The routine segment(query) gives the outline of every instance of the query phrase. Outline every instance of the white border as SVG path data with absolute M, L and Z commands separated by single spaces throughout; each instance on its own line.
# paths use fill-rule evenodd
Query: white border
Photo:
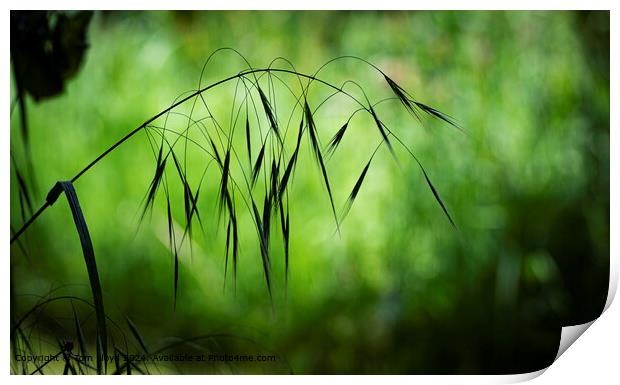
M 618 242 L 612 234 L 620 234 L 619 209 L 616 195 L 619 187 L 619 162 L 617 153 L 619 140 L 617 131 L 618 115 L 616 108 L 611 108 L 610 152 L 611 172 L 611 217 L 610 232 L 611 236 L 610 289 L 605 313 L 585 331 L 584 336 L 575 342 L 575 347 L 569 348 L 550 368 L 534 373 L 511 376 L 389 376 L 352 376 L 346 379 L 340 376 L 216 376 L 182 376 L 183 381 L 199 383 L 223 383 L 228 384 L 246 381 L 255 384 L 288 384 L 292 381 L 313 384 L 317 381 L 333 383 L 348 382 L 375 384 L 380 381 L 431 383 L 470 383 L 474 384 L 497 383 L 511 383 L 536 378 L 532 381 L 537 384 L 560 383 L 583 383 L 587 381 L 599 384 L 615 384 L 620 378 L 620 372 L 618 363 L 620 338 L 618 327 L 620 323 L 620 312 L 617 304 L 612 303 L 618 284 L 619 254 Z M 618 18 L 617 2 L 593 0 L 587 1 L 503 1 L 482 0 L 462 2 L 442 0 L 406 3 L 392 0 L 384 0 L 379 3 L 349 0 L 339 2 L 320 0 L 310 2 L 264 1 L 259 3 L 235 0 L 204 2 L 177 0 L 173 3 L 159 0 L 123 1 L 94 1 L 87 4 L 83 1 L 67 0 L 52 3 L 41 1 L 10 1 L 5 3 L 9 9 L 44 9 L 48 8 L 65 9 L 166 9 L 172 6 L 177 9 L 395 9 L 464 9 L 464 5 L 476 9 L 611 9 L 611 106 L 618 106 L 618 78 L 617 74 L 618 62 Z M 10 73 L 9 10 L 2 14 L 3 27 L 2 50 L 6 56 L 1 64 L 4 89 L 2 99 L 6 114 L 3 121 L 0 178 L 5 184 L 9 179 L 9 134 L 8 117 Z M 7 240 L 1 254 L 4 262 L 2 300 L 0 307 L 4 329 L 0 342 L 1 349 L 0 362 L 4 368 L 2 375 L 9 376 L 9 337 L 7 333 L 10 329 L 9 310 L 9 249 Z M 9 381 L 15 383 L 46 381 L 63 383 L 83 383 L 85 378 L 10 376 Z M 9 233 L 10 205 L 8 188 L 4 184 L 0 190 L 2 197 L 0 223 L 7 237 Z M 113 380 L 125 383 L 140 381 L 140 377 L 114 377 Z M 147 381 L 158 383 L 168 382 L 169 378 L 161 376 L 148 376 Z M 87 380 L 96 383 L 109 380 L 113 377 L 92 377 Z

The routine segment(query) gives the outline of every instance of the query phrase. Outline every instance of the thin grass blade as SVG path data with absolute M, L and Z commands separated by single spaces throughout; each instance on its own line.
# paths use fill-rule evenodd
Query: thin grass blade
M 134 323 L 133 323 L 129 317 L 125 317 L 129 328 L 134 337 L 138 342 L 144 352 L 148 354 L 149 352 L 146 346 L 144 339 L 140 333 L 139 333 L 138 329 Z
M 71 303 L 74 319 L 75 328 L 81 355 L 83 356 L 87 356 L 88 354 L 86 347 L 85 340 L 81 326 L 81 324 L 78 317 L 74 306 L 73 303 Z

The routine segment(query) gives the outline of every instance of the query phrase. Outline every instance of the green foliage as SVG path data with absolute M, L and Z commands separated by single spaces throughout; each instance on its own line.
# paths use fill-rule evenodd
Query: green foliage
M 234 74 L 248 64 L 231 53 L 214 55 L 197 84 L 206 55 L 219 47 L 231 46 L 244 53 L 255 68 L 262 68 L 280 54 L 295 64 L 294 72 L 312 74 L 326 59 L 351 54 L 370 60 L 387 76 L 352 58 L 324 68 L 317 76 L 370 103 L 378 118 L 354 110 L 360 107 L 339 92 L 321 104 L 332 92 L 316 86 L 307 98 L 318 136 L 299 137 L 300 108 L 288 117 L 297 102 L 276 77 L 293 87 L 297 79 L 279 74 L 263 78 L 257 102 L 230 115 L 231 105 L 242 106 L 244 84 L 230 83 L 197 100 L 165 116 L 93 167 L 75 185 L 92 238 L 108 316 L 124 325 L 134 353 L 148 346 L 151 353 L 166 345 L 165 337 L 231 334 L 253 340 L 221 339 L 201 347 L 244 352 L 272 351 L 283 357 L 278 366 L 208 366 L 206 372 L 383 373 L 481 373 L 536 370 L 555 357 L 559 325 L 591 320 L 602 309 L 607 291 L 609 244 L 609 45 L 594 43 L 609 38 L 609 13 L 533 12 L 220 12 L 186 13 L 96 13 L 89 32 L 91 45 L 82 69 L 61 97 L 35 105 L 27 98 L 32 162 L 37 168 L 37 185 L 44 188 L 72 175 L 133 128 L 171 104 L 173 97 Z M 36 221 L 20 240 L 29 258 L 16 243 L 11 249 L 12 286 L 19 299 L 11 313 L 17 319 L 40 300 L 22 294 L 46 295 L 60 284 L 78 285 L 60 290 L 89 299 L 90 288 L 68 208 L 59 202 Z M 221 196 L 226 209 L 226 191 L 234 190 L 232 179 L 222 184 L 221 169 L 228 158 L 230 175 L 242 175 L 242 168 L 260 192 L 272 182 L 266 176 L 279 166 L 278 200 L 290 205 L 271 219 L 285 225 L 287 242 L 271 242 L 272 254 L 288 258 L 271 258 L 272 300 L 264 293 L 265 268 L 253 222 L 265 222 L 259 212 L 267 197 L 256 193 L 256 211 L 220 219 L 213 196 Z M 219 133 L 237 129 L 236 156 L 216 133 L 205 148 L 218 157 L 210 168 L 202 150 L 191 151 L 175 160 L 148 144 L 179 138 L 170 128 L 198 142 L 202 124 Z M 42 340 L 51 339 L 50 351 L 58 351 L 56 320 L 64 319 L 71 330 L 78 328 L 69 305 L 45 305 Z M 11 223 L 14 230 L 23 223 L 19 202 L 21 186 L 29 181 L 21 175 L 11 180 Z M 394 131 L 424 166 L 424 172 L 390 136 L 398 165 L 385 146 L 370 158 L 383 135 Z M 144 199 L 160 167 L 167 170 L 140 227 Z M 21 120 L 13 113 L 10 129 L 15 168 L 25 160 L 15 143 Z M 452 231 L 424 177 L 431 179 L 459 232 Z M 229 253 L 235 258 L 236 284 L 224 287 Z M 202 228 L 194 227 L 188 243 L 183 222 L 198 214 Z M 451 114 L 414 119 L 420 108 L 434 116 L 427 103 Z M 292 149 L 281 157 L 269 158 L 280 139 Z M 94 333 L 93 317 L 79 323 L 85 337 Z M 260 142 L 269 129 L 281 138 Z M 34 193 L 30 204 L 37 207 L 45 198 Z M 460 124 L 462 133 L 440 119 Z M 332 199 L 326 199 L 326 172 Z M 423 105 L 410 104 L 408 97 L 424 101 Z M 284 69 L 286 62 L 278 59 L 273 65 Z M 221 128 L 206 117 L 216 115 Z M 358 81 L 363 91 L 346 79 Z

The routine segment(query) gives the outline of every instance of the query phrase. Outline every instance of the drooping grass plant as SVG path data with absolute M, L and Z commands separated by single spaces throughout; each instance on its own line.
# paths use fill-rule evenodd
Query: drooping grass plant
M 240 230 L 240 214 L 244 209 L 250 215 L 257 235 L 261 261 L 267 291 L 272 297 L 272 249 L 273 231 L 279 231 L 283 243 L 285 279 L 288 283 L 290 260 L 290 218 L 289 191 L 301 159 L 300 154 L 305 139 L 319 172 L 337 232 L 361 191 L 368 171 L 379 149 L 386 147 L 397 162 L 396 146 L 403 147 L 420 168 L 424 181 L 452 226 L 456 226 L 429 175 L 413 152 L 378 114 L 376 107 L 379 103 L 392 100 L 401 104 L 414 120 L 421 121 L 424 114 L 461 129 L 451 117 L 415 99 L 379 68 L 361 58 L 345 56 L 330 60 L 312 74 L 300 73 L 287 59 L 277 58 L 267 68 L 255 68 L 235 49 L 223 48 L 210 55 L 203 68 L 197 89 L 178 98 L 172 104 L 131 131 L 98 156 L 68 181 L 62 181 L 53 187 L 43 205 L 11 236 L 11 244 L 16 243 L 27 228 L 64 192 L 68 199 L 82 246 L 92 291 L 97 323 L 97 349 L 107 352 L 106 320 L 93 247 L 73 184 L 117 148 L 139 133 L 145 133 L 153 154 L 153 176 L 143 199 L 140 220 L 144 221 L 155 205 L 157 195 L 165 198 L 169 246 L 174 262 L 173 293 L 176 307 L 179 277 L 179 251 L 186 242 L 191 246 L 195 223 L 203 229 L 203 218 L 216 215 L 226 232 L 225 251 L 225 281 L 230 268 L 235 284 L 238 270 Z M 357 178 L 346 201 L 339 210 L 333 192 L 334 179 L 330 178 L 327 162 L 339 149 L 342 142 L 356 139 L 351 132 L 352 118 L 358 114 L 367 114 L 372 120 L 376 129 L 377 144 Z M 393 97 L 373 103 L 360 85 L 349 78 L 339 86 L 319 76 L 325 67 L 342 60 L 356 60 L 368 65 L 382 77 Z M 321 142 L 321 127 L 315 119 L 317 112 L 338 95 L 344 97 L 356 106 L 344 123 L 334 124 L 341 127 L 325 146 Z M 226 50 L 231 51 L 240 56 L 247 66 L 239 72 L 205 86 L 203 80 L 205 69 L 215 54 Z M 212 110 L 208 94 L 217 87 L 234 81 L 235 85 L 229 127 L 224 127 Z M 173 208 L 176 204 L 172 192 L 175 182 L 182 186 L 183 225 L 182 235 L 175 231 Z M 217 185 L 217 196 L 209 200 L 217 206 L 217 214 L 201 209 L 199 204 L 204 184 Z M 23 217 L 34 206 L 19 170 L 16 169 Z M 288 115 L 278 107 L 277 82 L 294 103 Z M 199 176 L 190 175 L 191 148 L 203 156 L 203 169 Z M 330 95 L 317 103 L 309 97 L 315 87 L 325 89 Z M 106 362 L 97 362 L 97 372 L 105 371 Z M 172 120 L 184 122 L 182 129 L 172 127 Z M 362 92 L 362 99 L 349 89 L 355 86 Z M 136 335 L 137 329 L 129 323 L 131 332 Z M 275 66 L 279 62 L 286 63 L 284 67 Z
M 292 370 L 284 357 L 252 338 L 223 330 L 218 330 L 207 334 L 190 337 L 170 337 L 162 339 L 157 343 L 149 343 L 132 320 L 125 316 L 124 322 L 118 322 L 106 313 L 105 317 L 110 326 L 108 336 L 111 352 L 105 355 L 98 351 L 95 356 L 91 350 L 92 344 L 92 314 L 97 312 L 94 303 L 80 297 L 57 294 L 64 287 L 60 287 L 50 291 L 46 296 L 38 297 L 35 303 L 19 318 L 12 318 L 10 338 L 11 342 L 12 360 L 11 370 L 13 374 L 83 374 L 149 374 L 178 373 L 182 370 L 168 358 L 178 354 L 186 354 L 190 351 L 199 354 L 221 354 L 227 346 L 228 340 L 274 356 L 279 363 L 275 369 L 279 372 L 292 374 Z M 46 313 L 47 308 L 53 305 L 68 308 L 69 317 L 57 318 Z M 233 362 L 220 363 L 226 366 L 229 371 L 234 373 L 243 368 L 235 368 Z M 51 326 L 41 326 L 44 316 Z M 61 334 L 62 338 L 48 336 Z M 227 369 L 214 366 L 215 370 Z

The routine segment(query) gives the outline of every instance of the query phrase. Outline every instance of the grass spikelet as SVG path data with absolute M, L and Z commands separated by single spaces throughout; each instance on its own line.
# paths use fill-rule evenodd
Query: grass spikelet
M 278 201 L 281 201 L 286 189 L 288 181 L 291 175 L 291 174 L 296 162 L 298 152 L 295 150 L 289 161 L 281 180 L 279 185 L 278 194 Z
M 230 243 L 231 225 L 231 220 L 229 219 L 226 232 L 225 254 L 225 260 L 224 281 L 224 288 L 225 290 L 228 266 L 229 248 Z
M 168 193 L 166 192 L 167 214 L 167 222 L 169 241 L 171 252 L 176 249 L 176 245 L 173 226 L 174 226 L 173 220 L 171 212 L 170 198 Z
M 222 166 L 222 162 L 217 147 L 211 138 L 209 138 L 211 147 L 212 147 L 214 154 L 216 160 L 219 165 Z
M 251 141 L 251 137 L 249 119 L 246 115 L 246 123 L 245 127 L 246 131 L 246 143 L 248 156 L 250 168 L 252 165 L 252 160 Z
M 271 128 L 275 134 L 279 142 L 282 144 L 282 140 L 280 134 L 276 118 L 273 112 L 271 105 L 269 101 L 260 87 L 257 87 L 259 92 L 260 98 L 266 115 L 270 123 Z
M 237 216 L 234 204 L 234 201 L 229 192 L 227 192 L 226 197 L 226 201 L 228 209 L 229 215 L 229 226 L 231 226 L 232 234 L 232 250 L 233 272 L 233 281 L 236 289 L 237 268 L 239 243 L 238 235 Z M 226 260 L 227 265 L 228 257 L 228 252 L 229 244 L 230 240 L 228 230 L 227 232 Z
M 284 245 L 284 264 L 286 285 L 289 277 L 290 216 L 291 201 L 289 195 L 297 166 L 308 159 L 300 153 L 300 146 L 306 127 L 313 158 L 321 173 L 319 184 L 324 184 L 338 232 L 360 192 L 373 160 L 375 152 L 361 170 L 339 216 L 336 212 L 333 194 L 338 180 L 330 177 L 325 163 L 340 147 L 346 133 L 352 118 L 358 111 L 370 113 L 381 136 L 377 149 L 386 145 L 396 160 L 392 141 L 403 146 L 420 166 L 427 184 L 452 226 L 457 227 L 427 173 L 415 156 L 390 127 L 389 121 L 380 119 L 375 108 L 381 101 L 398 99 L 408 112 L 418 119 L 425 114 L 459 128 L 452 118 L 432 107 L 416 101 L 400 86 L 375 66 L 368 63 L 382 74 L 395 97 L 391 97 L 372 104 L 363 88 L 355 80 L 348 80 L 340 86 L 318 78 L 318 71 L 312 75 L 301 73 L 292 68 L 277 68 L 275 61 L 267 68 L 246 68 L 231 76 L 187 93 L 177 99 L 168 107 L 128 133 L 88 164 L 68 182 L 59 182 L 51 191 L 42 207 L 34 212 L 32 196 L 27 189 L 36 187 L 18 169 L 11 153 L 16 175 L 16 190 L 24 223 L 16 232 L 11 227 L 11 244 L 16 241 L 21 248 L 18 238 L 63 192 L 68 199 L 82 247 L 94 301 L 97 332 L 96 339 L 97 359 L 97 373 L 106 373 L 108 364 L 100 359 L 107 356 L 108 343 L 113 346 L 113 334 L 107 335 L 102 292 L 96 267 L 94 251 L 73 183 L 100 161 L 138 132 L 146 131 L 155 159 L 154 173 L 140 207 L 140 224 L 152 207 L 161 184 L 165 192 L 167 229 L 174 269 L 173 282 L 174 310 L 177 304 L 180 268 L 178 258 L 187 234 L 192 248 L 192 224 L 194 217 L 203 225 L 198 205 L 203 179 L 209 180 L 208 163 L 198 185 L 190 185 L 188 175 L 192 169 L 187 163 L 193 156 L 192 149 L 201 150 L 216 161 L 221 171 L 221 179 L 209 184 L 209 189 L 202 188 L 202 201 L 212 191 L 219 210 L 218 227 L 225 225 L 221 220 L 226 220 L 224 289 L 232 257 L 233 278 L 236 285 L 239 244 L 239 219 L 244 217 L 237 210 L 247 210 L 256 227 L 259 239 L 262 266 L 269 295 L 272 299 L 272 285 L 270 244 L 281 234 Z M 317 127 L 316 112 L 335 95 L 346 97 L 356 104 L 354 111 L 323 148 Z M 245 87 L 245 99 L 238 104 L 239 96 L 235 87 L 228 129 L 216 119 L 216 109 L 211 110 L 204 99 L 210 89 L 234 80 Z M 165 169 L 171 156 L 183 193 L 185 229 L 182 238 L 177 239 L 172 207 L 173 191 L 169 182 L 178 180 Z M 282 82 L 296 100 L 286 122 L 275 99 L 280 100 L 272 78 Z M 332 93 L 312 110 L 309 105 L 309 89 L 312 82 L 318 87 L 324 87 Z M 302 111 L 295 147 L 290 153 L 294 138 L 286 138 L 292 119 L 299 113 L 298 106 Z M 189 122 L 177 131 L 167 122 L 170 114 L 186 116 Z M 77 313 L 73 307 L 73 316 L 81 353 L 86 349 Z M 349 83 L 357 84 L 365 98 L 364 104 L 343 88 Z M 300 96 L 285 82 L 285 76 L 296 75 L 302 89 Z M 128 317 L 129 329 L 145 352 L 146 344 Z M 117 372 L 140 370 L 127 359 L 123 366 L 117 361 Z M 254 194 L 259 177 L 265 180 L 261 198 Z M 258 84 L 263 74 L 270 80 L 266 94 Z M 193 101 L 190 112 L 188 116 L 175 109 Z M 156 129 L 161 136 L 161 145 L 157 146 L 149 134 Z M 65 360 L 65 372 L 71 372 L 74 361 Z M 175 145 L 180 139 L 185 150 L 174 152 Z M 205 109 L 193 109 L 198 99 L 202 100 Z M 256 124 L 257 132 L 251 133 L 250 115 Z M 164 115 L 166 120 L 162 128 L 155 125 Z M 167 142 L 169 135 L 177 135 L 174 143 Z M 77 369 L 90 368 L 86 364 L 78 362 Z M 203 136 L 190 135 L 190 128 Z M 247 150 L 248 166 L 244 157 L 244 146 Z M 245 140 L 243 134 L 243 117 L 245 117 Z M 115 348 L 123 358 L 130 352 L 124 353 Z M 260 105 L 255 99 L 257 91 L 260 98 Z M 32 213 L 29 220 L 25 221 L 26 213 Z M 239 171 L 245 184 L 239 183 Z M 191 115 L 207 114 L 195 119 Z M 35 370 L 40 373 L 45 363 Z M 247 81 L 257 90 L 248 88 Z M 303 79 L 309 81 L 305 87 L 302 83 Z M 256 142 L 252 148 L 252 133 Z M 255 202 L 262 203 L 261 211 Z M 283 139 L 289 139 L 285 148 Z M 269 124 L 267 131 L 261 128 Z
M 301 141 L 303 135 L 304 129 L 304 122 L 303 115 L 300 122 L 300 123 L 297 140 L 296 145 L 295 152 L 298 152 L 300 147 Z
M 272 195 L 270 193 L 265 195 L 264 199 L 263 208 L 262 224 L 263 228 L 263 238 L 266 250 L 269 250 L 270 231 L 271 225 L 270 227 L 271 217 L 271 210 L 272 206 L 271 204 L 272 200 L 271 199 Z
M 295 149 L 288 163 L 279 185 L 278 194 L 278 201 L 281 201 L 286 189 L 289 180 L 294 169 L 296 165 L 302 137 L 304 130 L 303 132 L 304 121 L 302 116 L 299 128 L 297 140 Z
M 341 141 L 345 133 L 349 123 L 349 121 L 347 121 L 336 133 L 332 138 L 328 144 L 326 151 L 327 156 L 331 156 L 334 152 Z
M 461 131 L 464 132 L 462 128 L 448 115 L 434 108 L 419 102 L 415 102 L 415 105 L 423 111 L 428 114 L 449 124 Z
M 384 74 L 384 78 L 392 90 L 399 100 L 407 110 L 411 114 L 417 119 L 420 120 L 420 117 L 418 113 L 415 109 L 413 104 L 412 104 L 407 92 L 395 82 L 390 78 Z
M 176 310 L 177 299 L 178 293 L 179 268 L 179 264 L 178 251 L 175 247 L 174 254 L 174 263 L 173 292 L 174 297 L 173 301 L 174 301 L 173 305 L 173 309 Z
M 281 228 L 284 245 L 285 257 L 285 289 L 288 285 L 289 265 L 289 241 L 290 231 L 289 213 L 287 208 L 286 214 L 284 214 L 284 209 L 283 204 L 281 199 L 279 205 L 280 218 Z
M 457 229 L 457 228 L 448 211 L 444 203 L 440 197 L 439 194 L 434 186 L 431 181 L 422 165 L 418 163 L 424 175 L 425 179 L 435 198 L 441 207 L 444 213 L 453 227 L 453 228 Z
M 270 202 L 274 205 L 276 204 L 279 197 L 279 191 L 278 187 L 279 179 L 279 161 L 277 165 L 276 164 L 275 159 L 272 159 L 271 171 L 270 178 L 270 182 L 271 182 L 269 194 L 270 198 Z
M 367 172 L 372 161 L 372 157 L 367 163 L 357 180 L 345 204 L 341 218 L 341 223 L 348 213 L 354 202 L 358 194 Z
M 222 169 L 221 181 L 220 194 L 219 205 L 220 203 L 220 211 L 225 205 L 225 198 L 228 194 L 228 181 L 229 177 L 230 157 L 230 147 L 226 152 Z
M 142 220 L 149 208 L 153 205 L 156 193 L 161 182 L 165 169 L 167 156 L 162 160 L 162 152 L 163 148 L 160 146 L 159 153 L 157 159 L 155 174 L 151 182 L 147 196 L 141 219 Z
M 387 145 L 394 158 L 396 159 L 396 155 L 395 154 L 391 143 L 383 125 L 383 124 L 378 117 L 373 107 L 371 105 L 369 109 L 369 110 L 380 132 L 383 139 Z
M 261 254 L 262 261 L 265 278 L 270 298 L 272 297 L 271 285 L 270 272 L 270 261 L 267 242 L 265 238 L 265 234 L 264 225 L 261 219 L 261 216 L 253 199 L 252 202 L 252 207 L 257 227 L 257 231 L 259 234 L 259 238 Z
M 318 140 L 315 126 L 311 110 L 306 99 L 305 104 L 305 112 L 309 135 L 310 136 L 312 148 L 316 159 L 319 164 L 321 170 L 328 194 L 332 211 L 338 232 L 340 232 L 338 219 L 337 217 L 334 203 L 328 176 L 324 163 L 322 154 Z
M 181 182 L 183 186 L 184 206 L 184 212 L 186 224 L 185 229 L 185 233 L 189 235 L 191 240 L 192 233 L 191 229 L 193 215 L 199 213 L 195 209 L 197 202 L 197 197 L 193 194 L 184 172 L 181 167 L 176 156 L 174 151 L 170 150 L 178 174 Z
M 238 264 L 238 253 L 239 245 L 238 230 L 236 216 L 233 211 L 233 213 L 231 216 L 232 227 L 233 245 L 233 250 L 232 254 L 233 260 L 233 276 L 235 285 L 235 289 L 236 287 L 237 268 Z
M 265 143 L 263 143 L 263 144 L 260 151 L 254 166 L 253 169 L 251 181 L 252 186 L 255 184 L 261 169 L 265 148 Z

